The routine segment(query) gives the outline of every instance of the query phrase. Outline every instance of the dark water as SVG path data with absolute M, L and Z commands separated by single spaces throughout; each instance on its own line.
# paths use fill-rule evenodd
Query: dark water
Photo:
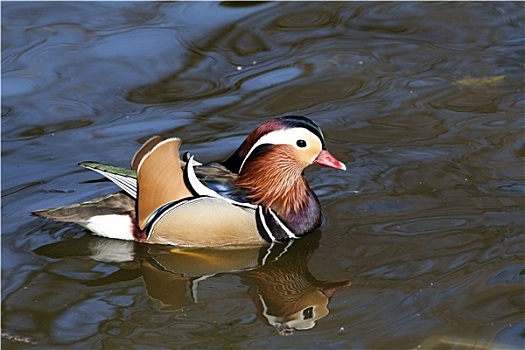
M 363 3 L 355 2 L 309 3 L 166 3 L 2 2 L 2 348 L 109 348 L 153 349 L 160 348 L 522 348 L 524 343 L 524 52 L 524 3 L 501 2 Z M 29 217 L 31 211 L 90 199 L 117 190 L 107 182 L 81 183 L 99 177 L 76 166 L 78 162 L 92 160 L 125 166 L 141 143 L 154 134 L 181 136 L 184 148 L 203 161 L 224 159 L 259 122 L 286 114 L 306 115 L 322 127 L 330 151 L 348 165 L 347 173 L 313 166 L 306 174 L 322 203 L 327 222 L 321 231 L 289 246 L 231 251 L 180 251 L 97 238 L 75 225 L 64 225 Z M 279 319 L 303 329 L 285 337 L 291 330 L 274 326 Z

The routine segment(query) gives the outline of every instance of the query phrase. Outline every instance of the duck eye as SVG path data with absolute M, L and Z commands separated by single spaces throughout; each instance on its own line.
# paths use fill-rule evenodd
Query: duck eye
M 298 147 L 303 148 L 307 146 L 305 145 L 307 145 L 305 140 L 300 139 L 300 141 L 299 139 L 296 143 Z
M 313 318 L 313 307 L 309 307 L 303 310 L 303 314 L 304 320 L 310 319 Z

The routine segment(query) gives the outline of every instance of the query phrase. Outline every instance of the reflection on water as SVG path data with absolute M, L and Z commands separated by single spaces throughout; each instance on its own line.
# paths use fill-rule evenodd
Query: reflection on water
M 2 2 L 2 348 L 68 348 L 326 348 L 523 348 L 524 175 L 524 10 L 520 2 L 265 2 L 261 3 L 199 2 Z M 204 162 L 225 159 L 257 124 L 282 115 L 306 115 L 320 125 L 330 150 L 349 166 L 345 174 L 312 167 L 304 174 L 321 201 L 326 221 L 319 243 L 295 242 L 281 258 L 278 248 L 262 263 L 265 252 L 247 251 L 228 263 L 226 256 L 210 254 L 207 263 L 195 263 L 196 254 L 97 239 L 80 228 L 31 219 L 30 211 L 85 201 L 116 191 L 104 183 L 92 183 L 94 175 L 74 165 L 89 159 L 127 167 L 134 151 L 153 134 L 183 138 L 182 152 L 189 150 Z M 289 338 L 277 334 L 312 325 L 307 321 L 326 314 L 325 304 L 331 311 L 314 326 Z M 330 297 L 334 281 L 349 281 L 353 284 Z M 224 266 L 214 272 L 212 262 Z
M 56 259 L 63 259 L 81 255 L 88 256 L 93 260 L 116 264 L 126 263 L 126 268 L 121 268 L 107 276 L 92 280 L 84 280 L 79 283 L 89 286 L 98 286 L 109 285 L 128 280 L 143 277 L 147 294 L 158 302 L 160 312 L 176 311 L 182 308 L 190 302 L 197 303 L 199 299 L 199 284 L 216 275 L 226 273 L 236 273 L 248 287 L 250 296 L 257 309 L 257 316 L 264 322 L 272 326 L 282 335 L 291 335 L 296 330 L 307 330 L 315 326 L 316 322 L 329 314 L 328 304 L 330 299 L 337 290 L 350 285 L 350 281 L 324 282 L 314 277 L 308 269 L 308 263 L 319 243 L 320 233 L 316 232 L 304 239 L 288 243 L 257 247 L 210 249 L 188 249 L 135 244 L 131 242 L 106 239 L 95 237 L 54 243 L 37 248 L 34 253 Z
M 317 321 L 325 317 L 329 314 L 328 304 L 331 298 L 338 289 L 349 286 L 351 281 L 326 282 L 319 280 L 312 275 L 308 269 L 308 262 L 315 249 L 313 238 L 296 241 L 292 246 L 275 258 L 267 257 L 273 260 L 259 268 L 241 274 L 244 283 L 249 286 L 252 299 L 256 305 L 258 315 L 263 321 L 276 328 L 280 335 L 290 335 L 295 330 L 305 330 L 313 328 Z

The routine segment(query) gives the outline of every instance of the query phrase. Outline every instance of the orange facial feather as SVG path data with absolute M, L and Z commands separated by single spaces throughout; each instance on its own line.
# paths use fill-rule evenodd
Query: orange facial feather
M 295 158 L 292 146 L 286 145 L 274 145 L 264 153 L 246 161 L 237 181 L 237 185 L 245 189 L 248 193 L 248 197 L 256 204 L 261 204 L 268 208 L 272 208 L 278 215 L 283 216 L 298 214 L 308 203 L 308 192 L 309 188 L 305 178 L 302 175 L 303 168 L 299 166 Z

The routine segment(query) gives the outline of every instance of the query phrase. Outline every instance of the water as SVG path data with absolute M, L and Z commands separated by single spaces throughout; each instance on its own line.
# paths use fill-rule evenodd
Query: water
M 262 3 L 192 2 L 158 3 L 2 2 L 2 347 L 9 348 L 130 348 L 472 348 L 519 348 L 523 346 L 524 170 L 525 146 L 523 116 L 524 9 L 522 3 L 504 2 L 363 3 L 355 2 Z M 226 252 L 207 251 L 187 252 L 101 239 L 76 226 L 49 222 L 28 216 L 30 211 L 91 199 L 117 190 L 106 182 L 87 182 L 98 176 L 75 165 L 88 159 L 127 167 L 134 151 L 153 134 L 182 137 L 184 151 L 189 150 L 201 161 L 224 160 L 258 123 L 284 114 L 306 115 L 321 125 L 330 152 L 347 164 L 347 173 L 313 166 L 305 174 L 322 202 L 326 223 L 320 231 L 292 245 Z M 275 325 L 277 317 L 316 319 L 296 325 L 310 329 L 292 331 Z

